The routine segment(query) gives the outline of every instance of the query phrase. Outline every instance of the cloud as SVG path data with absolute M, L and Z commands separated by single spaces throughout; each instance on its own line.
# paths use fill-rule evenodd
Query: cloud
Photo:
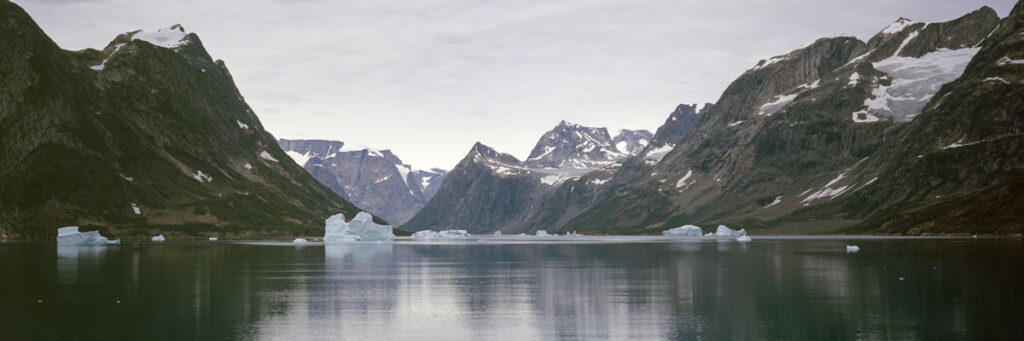
M 786 53 L 820 37 L 851 33 L 865 40 L 901 15 L 924 21 L 947 21 L 988 3 L 1005 16 L 1014 1 L 914 0 L 894 3 L 880 0 L 846 1 L 591 1 L 521 1 L 487 2 L 464 0 L 420 1 L 299 1 L 265 0 L 208 2 L 195 0 L 175 1 L 136 0 L 70 1 L 45 0 L 21 4 L 63 48 L 104 47 L 116 34 L 140 28 L 156 28 L 179 22 L 200 35 L 213 57 L 225 60 L 244 96 L 270 131 L 282 138 L 323 138 L 357 142 L 390 149 L 414 166 L 452 168 L 476 140 L 524 158 L 538 137 L 563 119 L 613 130 L 628 126 L 654 130 L 679 103 L 714 102 L 731 81 L 762 58 Z

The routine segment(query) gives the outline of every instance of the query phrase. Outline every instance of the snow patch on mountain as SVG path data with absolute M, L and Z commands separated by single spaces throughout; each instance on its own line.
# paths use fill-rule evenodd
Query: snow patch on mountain
M 261 152 L 259 156 L 264 159 L 274 162 L 280 162 L 265 150 Z
M 304 167 L 309 160 L 314 156 L 309 152 L 302 154 L 294 151 L 285 151 L 286 155 L 293 159 L 297 164 Z
M 165 28 L 161 28 L 154 32 L 142 30 L 134 32 L 130 37 L 134 40 L 141 40 L 146 41 L 154 45 L 167 48 L 176 48 L 186 44 L 185 37 L 187 34 L 181 25 L 175 25 Z
M 890 86 L 883 85 L 877 79 L 871 81 L 874 88 L 870 97 L 865 100 L 866 114 L 888 117 L 898 122 L 907 122 L 912 120 L 943 85 L 956 79 L 961 75 L 969 62 L 981 48 L 963 48 L 958 50 L 940 49 L 917 58 L 893 56 L 872 64 L 875 69 L 885 72 L 891 79 Z
M 90 68 L 97 71 L 101 71 L 105 69 L 105 65 L 109 59 L 113 57 L 113 55 L 117 53 L 125 44 L 117 44 L 114 49 L 109 56 L 106 57 L 100 64 L 92 66 Z

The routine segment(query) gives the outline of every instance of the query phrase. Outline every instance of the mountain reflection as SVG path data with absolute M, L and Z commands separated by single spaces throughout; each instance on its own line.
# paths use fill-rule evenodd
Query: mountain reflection
M 666 243 L 525 244 L 477 243 L 360 243 L 295 247 L 285 243 L 235 244 L 230 243 L 55 247 L 51 244 L 0 244 L 0 314 L 4 339 L 72 338 L 115 339 L 590 339 L 941 339 L 945 338 L 1014 339 L 1024 334 L 1020 324 L 1024 309 L 1013 303 L 1024 300 L 1018 288 L 1024 285 L 1020 269 L 1024 260 L 1019 241 L 861 240 L 862 252 L 846 255 L 842 240 L 756 240 L 748 244 L 711 241 L 683 241 Z M 50 328 L 16 321 L 45 321 L 62 327 Z

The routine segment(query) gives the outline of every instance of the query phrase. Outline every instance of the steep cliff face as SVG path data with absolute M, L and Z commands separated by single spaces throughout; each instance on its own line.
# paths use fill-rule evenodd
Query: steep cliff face
M 569 222 L 568 228 L 642 232 L 685 223 L 728 223 L 745 227 L 780 227 L 790 231 L 831 232 L 880 213 L 881 205 L 870 210 L 826 208 L 884 177 L 877 173 L 884 164 L 900 164 L 900 159 L 882 157 L 906 146 L 905 140 L 931 140 L 958 129 L 939 125 L 929 132 L 911 133 L 936 101 L 942 101 L 944 85 L 963 76 L 969 63 L 985 46 L 975 47 L 996 29 L 1000 19 L 987 7 L 950 22 L 926 24 L 901 19 L 865 43 L 852 37 L 825 38 L 785 55 L 763 60 L 733 82 L 699 125 L 655 165 Z M 998 161 L 1012 163 L 1013 157 Z M 829 221 L 818 225 L 809 221 Z
M 279 144 L 296 162 L 301 165 L 319 181 L 350 202 L 396 225 L 404 223 L 422 208 L 435 194 L 448 172 L 440 169 L 424 170 L 413 169 L 389 150 L 377 150 L 356 144 L 324 140 L 297 140 L 279 139 Z
M 0 158 L 0 232 L 10 238 L 52 238 L 59 226 L 82 225 L 84 230 L 99 228 L 109 236 L 145 235 L 158 231 L 167 235 L 184 234 L 283 235 L 315 232 L 322 228 L 324 219 L 335 213 L 355 214 L 359 210 L 321 185 L 286 156 L 239 94 L 224 63 L 210 59 L 198 37 L 177 25 L 154 32 L 138 31 L 120 35 L 103 50 L 61 51 L 20 8 L 7 1 L 0 1 L 0 118 Z

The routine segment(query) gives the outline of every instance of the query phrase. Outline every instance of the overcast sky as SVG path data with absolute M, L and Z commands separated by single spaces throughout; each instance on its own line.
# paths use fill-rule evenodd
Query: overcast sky
M 483 1 L 477 0 L 389 1 L 247 0 L 243 1 L 153 0 L 16 0 L 63 49 L 102 48 L 119 33 L 139 29 L 153 30 L 177 23 L 198 34 L 213 57 L 225 61 L 241 91 L 268 130 L 280 138 L 316 138 L 358 142 L 381 149 L 391 149 L 407 163 L 420 168 L 438 167 L 451 169 L 477 141 L 524 159 L 541 135 L 562 120 L 614 130 L 627 127 L 655 130 L 679 103 L 715 102 L 728 84 L 760 59 L 786 53 L 820 37 L 848 34 L 866 40 L 902 15 L 918 21 L 947 21 L 987 4 L 1004 17 L 1013 6 L 1013 0 L 916 0 L 632 1 Z

